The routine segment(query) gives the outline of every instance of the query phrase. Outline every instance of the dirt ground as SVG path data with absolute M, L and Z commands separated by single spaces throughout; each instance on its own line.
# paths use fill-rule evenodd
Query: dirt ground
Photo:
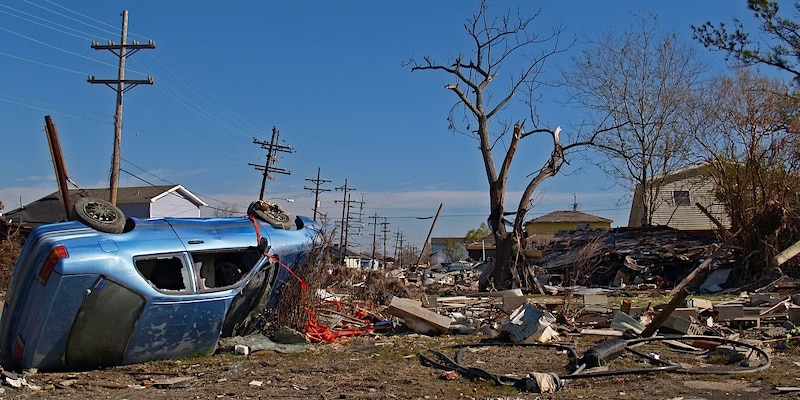
M 302 351 L 289 353 L 267 352 L 245 356 L 223 353 L 180 360 L 162 361 L 80 372 L 29 372 L 24 379 L 28 386 L 12 388 L 7 377 L 0 399 L 96 398 L 117 399 L 449 399 L 727 399 L 797 398 L 798 394 L 776 394 L 775 386 L 800 386 L 800 353 L 796 342 L 781 343 L 772 350 L 772 365 L 766 371 L 739 375 L 691 375 L 663 372 L 570 380 L 564 388 L 552 394 L 531 393 L 487 380 L 471 380 L 459 375 L 446 378 L 443 370 L 423 365 L 418 354 L 432 347 L 461 343 L 478 343 L 484 338 L 480 335 L 446 335 L 434 337 L 404 333 L 392 333 L 353 338 L 343 343 L 307 345 Z M 554 372 L 563 378 L 568 374 L 566 356 L 553 348 L 504 346 L 477 349 L 468 353 L 462 362 L 494 373 L 505 374 L 522 374 L 533 371 Z M 605 338 L 572 336 L 560 339 L 557 343 L 569 345 L 579 354 Z M 643 367 L 642 361 L 631 355 L 625 355 L 608 365 L 612 370 Z M 681 360 L 703 367 L 698 359 Z

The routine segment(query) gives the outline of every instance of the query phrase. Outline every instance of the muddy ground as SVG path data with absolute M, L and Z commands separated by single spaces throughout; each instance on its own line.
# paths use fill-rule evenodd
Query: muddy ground
M 730 399 L 797 398 L 798 393 L 776 394 L 776 387 L 800 386 L 800 351 L 796 342 L 772 342 L 772 365 L 766 371 L 739 375 L 691 375 L 663 372 L 651 374 L 637 374 L 570 380 L 564 388 L 552 394 L 531 393 L 484 379 L 470 379 L 457 375 L 446 378 L 442 370 L 423 365 L 418 354 L 430 355 L 428 348 L 458 343 L 477 343 L 485 338 L 480 335 L 446 335 L 434 337 L 395 332 L 386 334 L 357 337 L 342 343 L 306 345 L 300 352 L 283 353 L 268 351 L 246 356 L 227 353 L 77 372 L 33 372 L 24 377 L 28 386 L 12 389 L 7 378 L 1 399 L 90 398 L 120 399 L 454 399 Z M 562 378 L 569 374 L 566 355 L 556 349 L 531 346 L 522 347 L 514 346 L 490 347 L 475 346 L 461 362 L 497 374 L 523 374 L 530 371 L 555 372 Z M 583 354 L 588 347 L 605 339 L 597 336 L 561 337 L 557 343 L 574 347 L 578 354 Z M 609 364 L 610 369 L 642 368 L 647 366 L 640 358 L 627 354 Z M 708 359 L 692 356 L 678 360 L 693 368 L 717 368 Z M 670 357 L 664 349 L 645 349 Z

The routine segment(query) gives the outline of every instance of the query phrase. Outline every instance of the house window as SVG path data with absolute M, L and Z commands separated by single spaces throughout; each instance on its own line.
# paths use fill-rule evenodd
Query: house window
M 676 206 L 689 206 L 690 204 L 690 200 L 689 191 L 673 191 L 672 193 L 673 197 L 673 201 Z

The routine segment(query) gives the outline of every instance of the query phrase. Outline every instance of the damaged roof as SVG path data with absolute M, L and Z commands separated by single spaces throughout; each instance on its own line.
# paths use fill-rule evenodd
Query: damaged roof
M 611 223 L 612 220 L 586 213 L 575 210 L 564 210 L 560 211 L 554 211 L 537 218 L 524 222 L 526 226 L 533 223 L 581 223 L 604 222 Z
M 629 272 L 633 270 L 640 271 L 644 276 L 664 278 L 665 283 L 678 281 L 712 253 L 719 241 L 715 236 L 678 230 L 666 227 L 598 229 L 575 231 L 563 231 L 556 234 L 538 265 L 549 273 L 570 273 L 576 269 L 587 268 L 579 274 L 590 280 L 582 284 L 607 285 L 618 271 Z M 713 267 L 733 266 L 737 259 L 737 248 L 730 248 L 719 255 Z

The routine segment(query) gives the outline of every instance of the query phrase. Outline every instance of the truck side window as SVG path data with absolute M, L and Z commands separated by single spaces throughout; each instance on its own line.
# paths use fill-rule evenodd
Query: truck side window
M 192 260 L 195 267 L 196 280 L 198 281 L 199 290 L 221 288 L 236 284 L 240 280 L 253 269 L 260 257 L 258 250 L 254 248 L 246 248 L 248 249 L 234 250 L 200 251 L 191 253 Z
M 183 257 L 180 255 L 164 255 L 164 256 L 136 258 L 134 261 L 137 269 L 142 275 L 146 279 L 156 288 L 160 290 L 183 291 L 191 291 L 191 281 L 183 262 Z

